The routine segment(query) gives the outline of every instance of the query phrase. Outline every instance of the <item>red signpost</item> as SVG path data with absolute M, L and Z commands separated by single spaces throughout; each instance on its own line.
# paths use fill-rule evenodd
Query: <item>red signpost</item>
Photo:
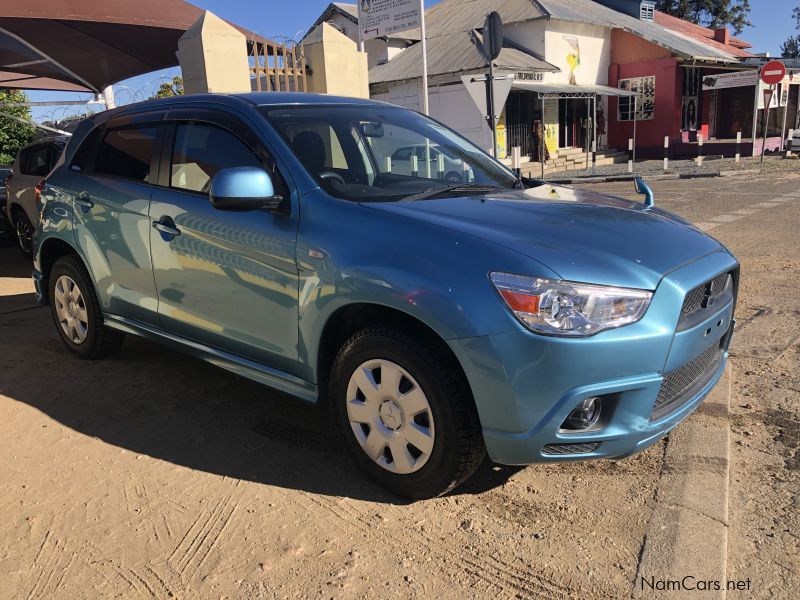
M 764 95 L 763 142 L 761 156 L 762 163 L 766 149 L 767 131 L 770 105 L 775 90 L 775 86 L 781 82 L 786 75 L 786 67 L 781 61 L 773 60 L 764 65 L 761 69 L 760 77 L 762 82 L 771 87 L 763 91 Z

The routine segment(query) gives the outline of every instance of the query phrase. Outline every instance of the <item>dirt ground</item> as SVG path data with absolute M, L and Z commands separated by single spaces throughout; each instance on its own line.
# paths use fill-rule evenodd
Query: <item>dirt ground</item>
M 0 522 L 0 599 L 101 597 L 328 598 L 391 596 L 476 597 L 620 598 L 631 595 L 661 467 L 664 443 L 626 461 L 512 468 L 484 464 L 475 478 L 447 498 L 404 504 L 363 479 L 338 445 L 324 409 L 299 403 L 201 362 L 129 336 L 121 352 L 106 361 L 84 362 L 73 358 L 59 341 L 48 310 L 32 305 L 29 267 L 12 247 L 0 248 Z M 741 322 L 734 348 L 733 440 L 729 542 L 729 576 L 753 577 L 756 597 L 791 597 L 800 586 L 798 540 L 800 353 L 800 303 L 794 295 L 800 278 L 797 237 L 800 197 L 713 225 L 710 232 L 730 246 L 743 262 L 743 283 L 738 313 Z M 800 176 L 789 175 L 776 184 L 751 179 L 663 182 L 654 186 L 661 205 L 697 222 L 716 223 L 714 219 L 799 190 Z M 616 184 L 592 189 L 630 189 Z

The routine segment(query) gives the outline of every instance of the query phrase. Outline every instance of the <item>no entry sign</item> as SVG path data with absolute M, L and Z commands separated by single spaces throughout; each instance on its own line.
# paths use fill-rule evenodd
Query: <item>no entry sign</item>
M 761 70 L 761 80 L 768 85 L 776 85 L 782 81 L 786 74 L 786 67 L 782 62 L 773 60 L 764 65 Z

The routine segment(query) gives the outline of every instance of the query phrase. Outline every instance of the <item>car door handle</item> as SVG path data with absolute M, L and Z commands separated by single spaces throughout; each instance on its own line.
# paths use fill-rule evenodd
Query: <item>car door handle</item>
M 177 236 L 181 235 L 181 231 L 176 227 L 162 221 L 152 221 L 153 228 L 157 230 L 162 233 L 172 236 Z

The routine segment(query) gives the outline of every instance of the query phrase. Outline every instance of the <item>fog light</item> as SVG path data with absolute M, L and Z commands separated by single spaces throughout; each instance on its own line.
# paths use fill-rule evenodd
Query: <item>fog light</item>
M 597 423 L 600 417 L 602 405 L 601 399 L 597 397 L 592 397 L 583 400 L 569 415 L 562 425 L 561 429 L 578 430 L 582 430 L 589 429 Z

